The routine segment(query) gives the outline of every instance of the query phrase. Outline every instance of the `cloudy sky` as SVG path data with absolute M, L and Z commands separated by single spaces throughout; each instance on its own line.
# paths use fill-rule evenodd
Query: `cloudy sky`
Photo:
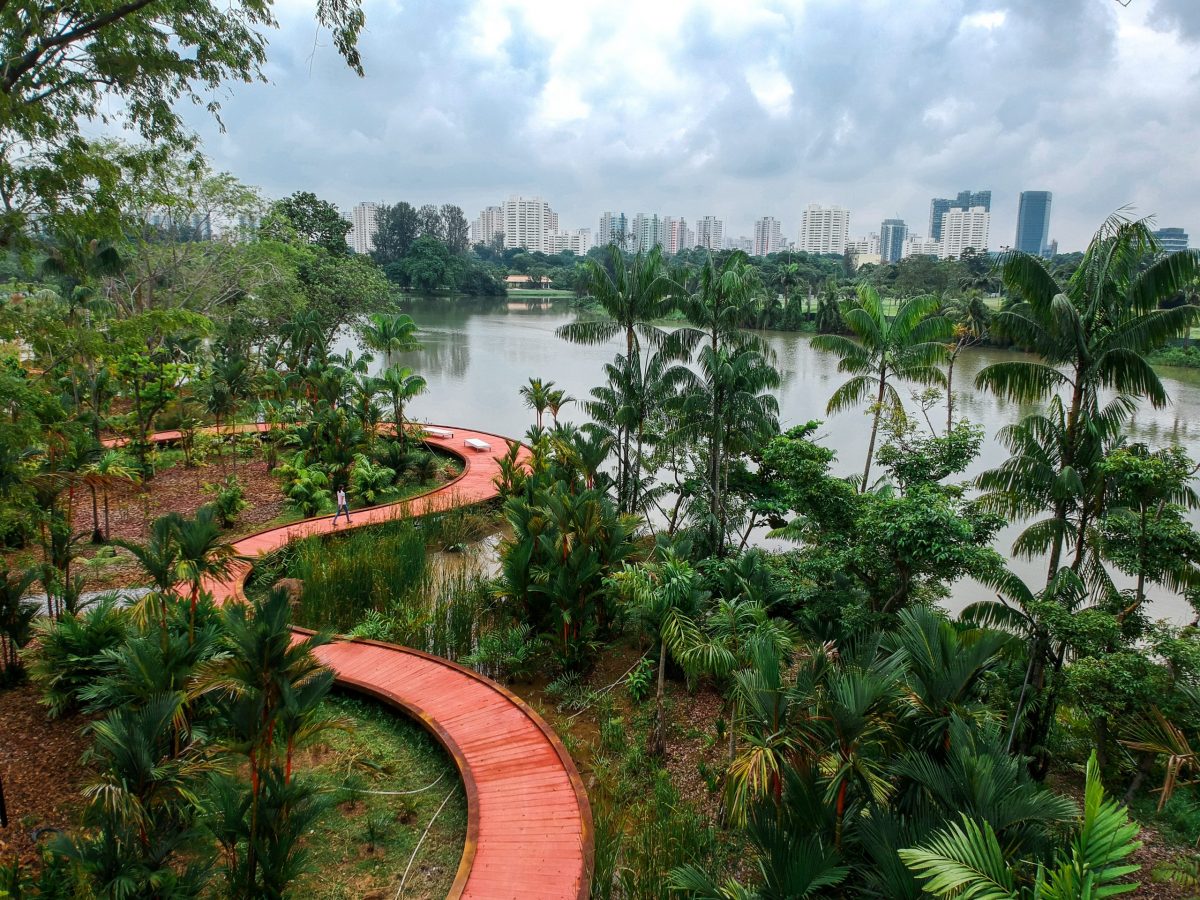
M 1124 205 L 1200 236 L 1200 0 L 1029 0 L 418 0 L 366 0 L 367 30 L 361 43 L 367 77 L 354 77 L 313 24 L 313 0 L 282 0 L 279 31 L 272 34 L 266 84 L 231 86 L 221 97 L 224 134 L 198 111 L 192 118 L 215 165 L 275 196 L 309 189 L 347 209 L 360 200 L 459 203 L 469 216 L 512 193 L 541 194 L 559 212 L 562 227 L 596 227 L 602 209 L 725 218 L 727 235 L 749 234 L 755 217 L 774 214 L 793 240 L 807 202 L 850 207 L 852 236 L 876 230 L 881 219 L 899 214 L 916 234 L 927 232 L 929 198 L 968 188 L 993 190 L 992 247 L 1012 243 L 1020 189 L 1053 190 L 1052 234 L 1064 249 L 1080 248 L 1104 216 Z

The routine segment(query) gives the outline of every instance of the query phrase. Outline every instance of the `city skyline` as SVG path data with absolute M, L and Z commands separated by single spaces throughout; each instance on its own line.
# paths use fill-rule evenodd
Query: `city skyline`
M 472 213 L 511 193 L 550 196 L 564 222 L 591 226 L 599 205 L 668 210 L 684 216 L 720 209 L 729 234 L 751 236 L 755 218 L 774 214 L 791 237 L 807 202 L 824 198 L 852 209 L 859 224 L 896 216 L 924 234 L 929 201 L 982 182 L 993 191 L 994 238 L 1011 244 L 1020 190 L 1043 187 L 1056 193 L 1054 233 L 1062 248 L 1079 249 L 1105 217 L 1126 205 L 1164 225 L 1199 232 L 1200 191 L 1189 151 L 1200 133 L 1195 100 L 1146 89 L 1147 85 L 1184 83 L 1200 74 L 1200 3 L 1140 0 L 1127 6 L 1101 0 L 1068 0 L 1053 4 L 997 0 L 920 4 L 919 15 L 886 15 L 827 0 L 739 4 L 663 2 L 650 9 L 622 0 L 562 5 L 501 0 L 459 0 L 436 7 L 368 0 L 362 50 L 366 78 L 355 78 L 327 45 L 314 52 L 311 11 L 305 3 L 280 6 L 266 82 L 221 95 L 223 132 L 200 107 L 184 110 L 215 166 L 276 197 L 307 189 L 349 211 L 359 200 L 401 196 L 416 204 L 453 201 Z M 910 72 L 903 89 L 886 74 L 900 67 Z M 611 65 L 615 47 L 638 66 Z

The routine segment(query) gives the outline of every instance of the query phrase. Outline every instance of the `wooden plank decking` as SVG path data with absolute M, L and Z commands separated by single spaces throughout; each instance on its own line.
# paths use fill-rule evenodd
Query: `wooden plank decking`
M 449 897 L 495 900 L 505 898 L 585 898 L 589 895 L 593 848 L 592 818 L 586 794 L 574 763 L 551 728 L 517 696 L 495 682 L 450 661 L 404 647 L 371 641 L 340 640 L 317 649 L 317 657 L 334 671 L 337 683 L 371 696 L 418 719 L 440 741 L 457 765 L 467 795 L 468 827 L 462 859 Z M 425 495 L 354 512 L 352 525 L 339 524 L 338 529 L 355 528 L 490 500 L 498 494 L 493 482 L 508 444 L 504 437 L 448 426 L 438 426 L 454 433 L 452 438 L 427 437 L 424 441 L 461 459 L 465 469 L 457 479 Z M 335 532 L 329 515 L 255 533 L 232 544 L 238 556 L 248 560 L 280 548 L 296 539 Z M 229 579 L 206 585 L 218 602 L 240 596 L 253 562 L 237 562 Z M 471 437 L 488 443 L 491 449 L 466 454 L 458 448 Z M 151 438 L 159 443 L 179 438 L 178 432 L 161 432 Z M 235 426 L 239 432 L 265 431 L 268 425 Z M 297 628 L 297 636 L 311 633 Z

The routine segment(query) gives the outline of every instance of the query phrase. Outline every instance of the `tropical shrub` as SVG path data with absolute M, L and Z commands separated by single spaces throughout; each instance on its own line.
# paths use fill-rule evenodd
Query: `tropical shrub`
M 67 614 L 56 620 L 46 618 L 38 621 L 35 630 L 38 645 L 36 653 L 31 654 L 30 674 L 42 691 L 42 702 L 47 706 L 52 717 L 57 717 L 81 705 L 82 694 L 107 668 L 106 653 L 123 645 L 130 635 L 129 614 L 118 606 L 116 599 L 110 595 L 79 614 Z
M 230 474 L 222 482 L 204 485 L 204 490 L 213 496 L 213 500 L 209 504 L 213 509 L 218 520 L 223 528 L 231 528 L 236 522 L 241 512 L 250 505 L 245 498 L 245 491 L 236 475 Z

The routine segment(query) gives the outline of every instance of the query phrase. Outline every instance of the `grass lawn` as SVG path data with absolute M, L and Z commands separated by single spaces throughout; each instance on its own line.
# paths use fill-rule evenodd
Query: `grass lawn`
M 417 898 L 445 898 L 460 863 L 466 832 L 466 799 L 453 762 L 423 728 L 405 716 L 370 700 L 340 693 L 327 700 L 328 713 L 349 719 L 353 729 L 329 732 L 302 754 L 297 766 L 331 802 L 306 841 L 308 871 L 294 884 L 293 896 L 326 900 L 395 896 L 403 874 L 423 833 L 448 794 L 452 794 L 413 858 L 403 896 Z M 379 796 L 354 791 L 415 791 L 441 779 L 432 788 L 408 795 Z

